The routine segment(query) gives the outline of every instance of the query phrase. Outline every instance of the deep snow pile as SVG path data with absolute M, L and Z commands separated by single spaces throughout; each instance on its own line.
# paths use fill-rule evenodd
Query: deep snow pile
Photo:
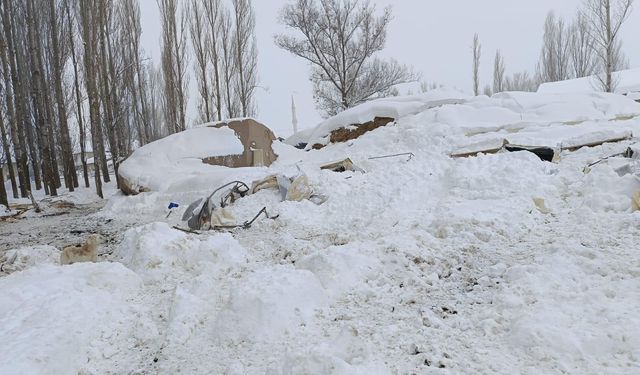
M 498 94 L 491 97 L 482 96 L 470 98 L 451 90 L 437 90 L 431 93 L 416 96 L 382 99 L 353 108 L 325 121 L 315 128 L 305 130 L 287 139 L 287 143 L 294 146 L 306 142 L 308 151 L 314 144 L 327 145 L 330 132 L 336 129 L 370 121 L 375 117 L 408 118 L 413 116 L 427 124 L 447 125 L 452 136 L 458 136 L 454 143 L 459 148 L 471 144 L 506 138 L 513 144 L 533 146 L 569 147 L 595 142 L 601 139 L 613 139 L 631 137 L 636 122 L 625 124 L 624 121 L 640 116 L 640 105 L 620 95 L 591 92 L 568 95 L 551 93 L 531 93 L 511 92 Z
M 0 373 L 8 374 L 129 373 L 138 369 L 140 357 L 145 358 L 144 345 L 157 336 L 157 330 L 147 311 L 134 300 L 143 286 L 141 279 L 132 271 L 117 263 L 85 264 L 64 267 L 47 265 L 33 268 L 0 279 L 0 287 L 4 291 L 0 296 L 0 350 L 3 354 L 0 361 Z
M 615 158 L 596 165 L 585 175 L 584 166 L 627 149 L 632 140 L 564 153 L 559 164 L 546 163 L 527 152 L 481 155 L 477 158 L 451 159 L 448 153 L 480 135 L 520 134 L 511 125 L 533 134 L 560 125 L 568 138 L 587 134 L 580 124 L 599 124 L 639 132 L 638 105 L 626 99 L 608 95 L 563 96 L 512 93 L 481 97 L 404 114 L 394 124 L 366 134 L 356 140 L 308 152 L 278 144 L 279 161 L 269 168 L 226 172 L 231 179 L 280 173 L 290 176 L 305 172 L 315 190 L 329 198 L 322 206 L 308 202 L 282 202 L 276 190 L 264 190 L 238 201 L 228 208 L 240 223 L 265 207 L 277 220 L 260 219 L 251 229 L 225 233 L 188 234 L 171 228 L 179 222 L 180 212 L 167 216 L 166 204 L 173 201 L 184 207 L 216 186 L 112 198 L 104 214 L 115 218 L 134 215 L 141 221 L 153 223 L 129 230 L 112 258 L 115 264 L 81 265 L 71 267 L 39 266 L 0 280 L 0 289 L 7 292 L 11 314 L 1 314 L 0 343 L 18 341 L 52 366 L 64 366 L 60 372 L 172 373 L 285 374 L 525 373 L 536 374 L 588 373 L 631 374 L 640 370 L 640 299 L 636 296 L 640 286 L 640 213 L 631 213 L 631 195 L 640 188 L 637 175 L 619 176 L 615 170 L 624 163 L 638 164 L 638 160 Z M 12 350 L 15 359 L 0 355 L 0 368 L 11 374 L 41 363 Z M 318 165 L 349 157 L 367 173 L 321 171 Z M 75 326 L 84 328 L 74 347 L 49 344 Z M 33 307 L 20 311 L 19 304 L 52 306 L 47 316 L 31 319 Z M 373 160 L 369 157 L 412 151 L 415 156 Z M 52 326 L 43 343 L 33 338 L 43 326 Z M 74 350 L 69 362 L 57 362 L 57 353 Z M 83 313 L 67 318 L 74 302 Z M 550 214 L 535 204 L 542 199 Z
M 590 92 L 597 92 L 600 85 L 597 77 L 586 77 L 582 78 L 574 79 L 564 81 L 544 83 L 539 88 L 538 93 L 553 93 L 570 94 Z M 640 92 L 640 68 L 636 68 L 613 73 L 613 80 L 616 84 L 615 92 L 620 94 L 635 93 Z
M 201 183 L 201 179 L 209 179 L 211 174 L 223 173 L 224 169 L 202 163 L 202 159 L 209 157 L 233 155 L 238 155 L 244 153 L 244 147 L 232 129 L 228 128 L 198 127 L 174 134 L 139 148 L 120 166 L 119 171 L 120 175 L 131 184 L 133 189 L 137 190 L 141 187 L 156 191 L 162 191 L 169 190 L 180 191 Z
M 328 136 L 334 130 L 372 121 L 376 117 L 385 117 L 397 119 L 449 104 L 457 104 L 462 103 L 467 99 L 467 95 L 452 89 L 439 89 L 419 95 L 377 99 L 347 110 L 323 122 L 316 127 L 295 134 L 286 140 L 288 144 L 295 146 L 302 143 L 307 144 L 306 150 L 310 150 L 314 144 L 326 145 L 329 141 Z

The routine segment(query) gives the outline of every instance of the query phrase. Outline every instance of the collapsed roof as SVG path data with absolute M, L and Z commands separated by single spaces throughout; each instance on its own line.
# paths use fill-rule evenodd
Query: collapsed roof
M 223 167 L 235 168 L 270 165 L 277 157 L 271 146 L 275 138 L 272 132 L 265 126 L 252 119 L 243 119 L 220 123 L 206 124 L 174 134 L 146 145 L 136 150 L 119 168 L 120 188 L 126 194 L 134 195 L 145 191 L 164 191 L 176 186 L 188 186 L 192 181 L 202 180 L 202 177 L 215 178 L 215 174 L 224 175 Z

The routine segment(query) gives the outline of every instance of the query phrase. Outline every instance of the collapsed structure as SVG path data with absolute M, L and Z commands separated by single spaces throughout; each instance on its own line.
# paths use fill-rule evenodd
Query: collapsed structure
M 144 192 L 162 190 L 176 181 L 173 177 L 183 175 L 203 175 L 212 172 L 207 166 L 217 166 L 234 168 L 270 166 L 278 157 L 272 147 L 276 137 L 269 128 L 253 119 L 242 119 L 219 123 L 209 123 L 174 134 L 139 148 L 119 166 L 119 182 L 121 191 L 128 195 L 135 195 Z
M 245 167 L 269 166 L 278 158 L 272 147 L 272 145 L 276 138 L 273 132 L 266 126 L 253 119 L 232 120 L 227 122 L 204 125 L 220 129 L 226 127 L 233 130 L 242 143 L 244 149 L 242 154 L 236 155 L 219 155 L 206 158 L 202 161 L 208 164 L 225 166 L 234 168 Z

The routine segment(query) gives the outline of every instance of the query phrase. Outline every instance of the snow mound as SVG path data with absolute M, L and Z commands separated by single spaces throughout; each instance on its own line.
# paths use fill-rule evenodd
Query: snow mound
M 176 184 L 183 188 L 211 174 L 221 173 L 228 168 L 203 164 L 203 159 L 209 157 L 233 155 L 241 155 L 244 151 L 244 146 L 233 130 L 228 128 L 199 127 L 174 134 L 146 145 L 138 149 L 126 160 L 122 164 L 119 169 L 120 176 L 128 182 L 133 190 L 138 190 L 142 188 L 154 191 L 164 191 L 172 188 Z
M 27 247 L 6 251 L 0 258 L 0 264 L 8 260 L 12 260 L 11 264 L 9 264 L 3 267 L 3 271 L 13 272 L 28 269 L 40 265 L 48 264 L 55 265 L 59 264 L 60 254 L 59 250 L 51 246 L 41 245 L 42 246 Z
M 128 367 L 132 362 L 131 357 L 140 354 L 136 348 L 155 338 L 157 330 L 145 311 L 140 309 L 132 301 L 143 286 L 140 278 L 122 265 L 106 263 L 93 264 L 85 263 L 65 267 L 41 266 L 0 279 L 0 337 L 0 374 L 39 374 L 103 373 L 107 372 L 130 373 L 136 369 Z
M 582 77 L 584 78 L 573 79 L 564 81 L 545 83 L 539 86 L 538 92 L 543 93 L 560 93 L 564 94 L 575 93 L 593 92 L 598 90 L 599 83 L 596 77 Z M 615 92 L 621 94 L 640 92 L 640 68 L 636 68 L 613 73 L 613 81 L 617 83 Z
M 506 270 L 504 277 L 507 287 L 495 302 L 509 328 L 505 339 L 516 349 L 527 353 L 535 360 L 556 362 L 560 368 L 569 371 L 573 368 L 572 363 L 584 363 L 585 368 L 598 368 L 606 364 L 609 373 L 627 373 L 624 357 L 632 361 L 640 355 L 640 319 L 634 312 L 640 308 L 640 301 L 633 291 L 637 284 L 637 277 L 632 270 L 627 271 L 603 259 L 608 256 L 588 247 L 588 240 L 580 244 L 576 240 L 555 245 L 556 254 L 539 257 L 532 265 L 512 267 Z
M 368 279 L 373 279 L 381 266 L 378 259 L 363 254 L 354 246 L 343 246 L 339 247 L 333 247 L 317 252 L 302 259 L 295 263 L 297 268 L 307 270 L 313 272 L 319 279 L 329 294 L 334 295 L 338 295 L 354 289 L 360 290 L 361 286 L 365 284 Z
M 315 348 L 311 354 L 298 354 L 290 353 L 283 359 L 281 368 L 278 373 L 283 375 L 306 374 L 357 375 L 382 375 L 391 373 L 380 361 L 372 357 L 370 351 L 365 342 L 359 336 L 359 332 L 353 327 L 345 326 L 335 337 L 331 337 L 328 341 Z
M 578 125 L 582 122 L 588 121 L 611 120 L 619 118 L 637 116 L 640 112 L 640 105 L 625 97 L 617 95 L 604 93 L 564 94 L 547 94 L 516 92 L 495 94 L 492 98 L 478 97 L 462 105 L 454 106 L 446 106 L 432 112 L 432 122 L 440 122 L 462 130 L 465 134 L 470 136 L 478 134 L 501 131 L 512 135 L 534 127 L 536 132 L 553 124 L 570 125 L 564 128 L 571 132 L 571 125 Z
M 311 272 L 304 270 L 297 270 L 283 266 L 274 266 L 257 271 L 238 281 L 231 289 L 231 294 L 227 306 L 221 311 L 216 324 L 218 335 L 223 338 L 235 341 L 249 340 L 254 341 L 263 341 L 276 340 L 287 334 L 293 334 L 300 330 L 311 329 L 314 325 L 314 317 L 317 309 L 321 308 L 327 300 L 326 294 L 318 278 Z
M 440 129 L 449 142 L 459 147 L 484 141 L 489 137 L 507 138 L 512 144 L 532 145 L 565 144 L 569 147 L 606 138 L 623 138 L 631 136 L 632 130 L 624 121 L 640 116 L 640 104 L 624 96 L 614 94 L 591 92 L 570 94 L 510 92 L 501 93 L 490 97 L 482 96 L 470 98 L 450 91 L 435 91 L 424 95 L 381 99 L 352 108 L 329 119 L 312 129 L 307 129 L 286 140 L 289 145 L 307 144 L 306 149 L 311 149 L 314 144 L 327 145 L 331 132 L 337 129 L 367 122 L 377 117 L 390 117 L 399 122 L 409 122 L 423 126 L 421 137 L 426 135 L 428 126 L 433 131 Z
M 388 117 L 397 120 L 408 115 L 418 113 L 433 108 L 449 104 L 463 103 L 468 96 L 453 90 L 440 89 L 420 95 L 384 98 L 371 101 L 349 109 L 323 122 L 312 130 L 305 130 L 290 137 L 286 142 L 291 145 L 295 146 L 301 143 L 307 143 L 307 151 L 315 144 L 327 145 L 328 141 L 328 135 L 335 130 L 357 124 L 362 124 L 371 121 L 376 117 Z
M 158 283 L 165 282 L 169 279 L 178 279 L 191 278 L 204 273 L 214 274 L 224 272 L 246 261 L 246 250 L 229 234 L 216 234 L 199 238 L 171 228 L 167 223 L 155 223 L 129 230 L 125 234 L 125 239 L 115 255 L 120 259 L 122 263 L 142 277 L 145 283 Z

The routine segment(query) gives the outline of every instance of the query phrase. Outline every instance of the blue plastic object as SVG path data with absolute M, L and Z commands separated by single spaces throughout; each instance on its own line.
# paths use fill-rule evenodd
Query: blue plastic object
M 179 206 L 179 204 L 171 202 L 168 207 L 169 211 L 170 210 L 174 208 L 178 208 Z

